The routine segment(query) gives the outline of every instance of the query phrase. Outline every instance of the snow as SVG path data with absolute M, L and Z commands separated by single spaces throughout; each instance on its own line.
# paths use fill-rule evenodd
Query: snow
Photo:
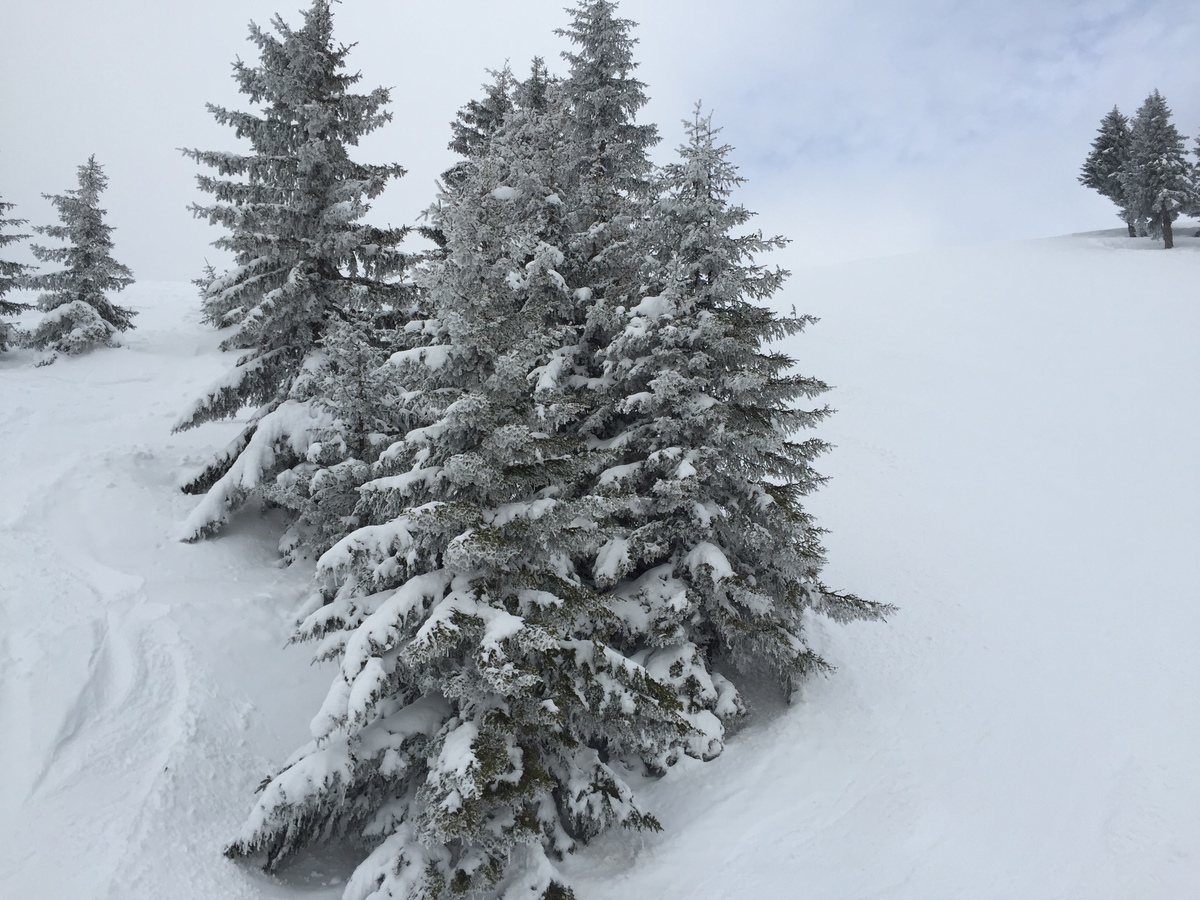
M 477 767 L 478 763 L 472 746 L 478 737 L 478 726 L 473 722 L 468 721 L 460 723 L 450 731 L 444 742 L 442 750 L 436 765 L 432 767 L 429 778 L 432 782 L 439 773 L 446 772 L 454 774 L 463 779 L 471 769 Z
M 205 897 L 246 900 L 289 896 L 286 886 L 226 862 L 220 853 L 249 812 L 257 783 L 307 737 L 305 725 L 329 683 L 329 672 L 309 665 L 306 649 L 282 649 L 296 603 L 306 590 L 309 572 L 277 567 L 278 527 L 251 514 L 234 523 L 222 539 L 189 546 L 173 540 L 172 532 L 196 501 L 178 491 L 178 480 L 239 430 L 239 422 L 171 435 L 176 414 L 227 366 L 216 348 L 220 336 L 201 325 L 193 286 L 136 284 L 120 297 L 140 313 L 123 349 L 105 349 L 35 369 L 37 354 L 19 350 L 0 355 L 0 755 L 0 898 Z
M 557 506 L 559 502 L 551 498 L 505 504 L 492 511 L 485 511 L 483 515 L 484 521 L 497 528 L 519 519 L 535 521 L 545 515 Z
M 603 545 L 597 555 L 594 568 L 594 577 L 599 581 L 609 585 L 628 570 L 630 559 L 629 551 L 630 545 L 629 541 L 617 536 Z
M 242 452 L 226 474 L 203 496 L 176 534 L 181 540 L 195 540 L 215 526 L 227 522 L 239 494 L 251 490 L 259 484 L 264 473 L 274 464 L 276 447 L 285 443 L 300 458 L 307 456 L 317 435 L 334 424 L 332 416 L 316 404 L 288 399 L 260 419 L 256 429 Z
M 630 315 L 652 319 L 668 317 L 675 312 L 675 303 L 669 296 L 647 296 L 630 309 Z
M 640 807 L 662 820 L 662 834 L 614 830 L 564 863 L 580 900 L 719 898 L 1190 898 L 1200 882 L 1200 663 L 1193 644 L 1200 629 L 1200 482 L 1196 475 L 1200 245 L 1183 226 L 1174 252 L 1112 232 L 798 270 L 780 300 L 822 319 L 789 346 L 803 371 L 837 386 L 827 399 L 840 410 L 815 433 L 837 446 L 817 466 L 832 479 L 805 503 L 828 533 L 826 583 L 901 607 L 887 625 L 811 623 L 813 642 L 839 670 L 807 684 L 791 708 L 735 677 L 755 713 L 713 762 L 681 761 L 661 780 L 634 785 Z M 171 434 L 176 415 L 228 368 L 216 334 L 200 324 L 193 286 L 137 284 L 121 296 L 140 313 L 126 344 L 36 369 L 31 351 L 0 353 L 0 860 L 0 896 L 69 900 L 112 897 L 339 898 L 354 861 L 326 852 L 311 853 L 276 877 L 224 860 L 220 850 L 246 826 L 259 781 L 304 742 L 332 679 L 332 666 L 309 666 L 311 647 L 284 647 L 312 569 L 277 565 L 279 521 L 245 510 L 214 540 L 182 545 L 172 537 L 196 501 L 178 492 L 179 479 L 238 433 L 238 421 Z M 395 734 L 429 733 L 442 711 L 431 709 Z M 497 646 L 520 622 L 513 617 L 484 624 Z M 371 673 L 336 705 L 368 703 Z M 452 751 L 455 766 L 471 761 L 467 725 Z M 347 565 L 354 547 L 338 546 L 323 564 Z M 404 552 L 401 529 L 371 537 Z M 720 575 L 719 559 L 698 545 L 694 555 Z M 551 602 L 531 590 L 523 603 Z
M 682 762 L 665 780 L 641 788 L 639 803 L 663 821 L 661 835 L 609 835 L 569 861 L 569 869 L 588 900 L 634 897 L 782 898 L 1190 898 L 1200 881 L 1200 773 L 1194 763 L 1200 740 L 1200 664 L 1194 646 L 1200 623 L 1200 480 L 1197 476 L 1200 305 L 1195 300 L 1200 244 L 1190 239 L 1169 253 L 1113 233 L 886 259 L 795 272 L 782 299 L 822 318 L 791 346 L 802 370 L 836 385 L 829 399 L 840 410 L 818 429 L 837 448 L 817 463 L 833 479 L 805 502 L 829 533 L 827 583 L 901 606 L 887 625 L 816 626 L 820 650 L 839 670 L 810 684 L 786 711 L 759 697 L 756 719 L 711 763 Z
M 423 363 L 428 369 L 435 370 L 441 368 L 449 358 L 451 348 L 443 345 L 436 345 L 432 346 L 420 347 L 395 352 L 388 358 L 387 365 L 399 365 L 407 363 Z
M 714 581 L 732 577 L 734 573 L 732 567 L 722 551 L 712 543 L 706 542 L 700 542 L 687 553 L 683 561 L 684 565 L 694 574 L 702 567 L 709 568 Z

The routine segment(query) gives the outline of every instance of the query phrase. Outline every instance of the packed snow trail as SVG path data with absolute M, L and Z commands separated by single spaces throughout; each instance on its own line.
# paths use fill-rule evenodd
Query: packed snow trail
M 712 764 L 686 763 L 642 788 L 644 805 L 664 822 L 662 834 L 611 833 L 566 862 L 580 900 L 731 898 L 842 900 L 1195 898 L 1200 878 L 1200 655 L 1200 480 L 1194 466 L 1200 438 L 1199 241 L 1183 236 L 1170 254 L 1114 233 L 928 254 L 796 271 L 784 300 L 823 318 L 791 347 L 803 371 L 831 382 L 837 412 L 818 433 L 838 446 L 817 467 L 834 479 L 806 503 L 828 534 L 829 583 L 902 607 L 887 625 L 815 626 L 820 649 L 840 670 L 810 683 L 791 709 L 750 686 L 759 715 Z M 121 297 L 141 312 L 125 346 L 35 369 L 28 351 L 0 355 L 0 772 L 0 897 L 43 900 L 337 898 L 347 859 L 317 852 L 278 880 L 225 860 L 220 850 L 244 819 L 259 780 L 303 742 L 331 675 L 308 664 L 309 648 L 283 648 L 308 571 L 278 567 L 275 524 L 245 513 L 219 539 L 188 546 L 172 539 L 196 501 L 175 487 L 236 425 L 169 434 L 176 415 L 227 367 L 187 285 L 137 285 Z

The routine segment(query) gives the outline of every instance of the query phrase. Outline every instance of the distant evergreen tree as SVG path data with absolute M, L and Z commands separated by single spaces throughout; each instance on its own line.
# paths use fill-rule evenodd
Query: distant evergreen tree
M 199 186 L 215 198 L 213 205 L 193 207 L 194 213 L 230 230 L 214 244 L 233 253 L 235 266 L 221 275 L 211 271 L 201 280 L 203 313 L 212 324 L 236 329 L 221 346 L 240 353 L 235 367 L 181 417 L 177 431 L 236 414 L 242 407 L 257 407 L 243 433 L 185 486 L 187 493 L 209 493 L 184 526 L 185 536 L 194 539 L 217 530 L 233 510 L 275 475 L 306 458 L 329 413 L 311 405 L 310 377 L 320 366 L 323 339 L 334 323 L 346 318 L 346 310 L 405 306 L 390 279 L 406 267 L 407 257 L 397 249 L 406 229 L 378 228 L 360 221 L 389 181 L 404 174 L 399 165 L 363 165 L 350 160 L 347 149 L 391 119 L 386 88 L 359 95 L 350 91 L 362 76 L 344 72 L 349 47 L 334 44 L 330 0 L 316 0 L 304 14 L 303 26 L 295 31 L 277 16 L 272 23 L 278 37 L 252 24 L 249 32 L 261 55 L 258 67 L 235 62 L 235 81 L 261 112 L 256 114 L 208 106 L 215 118 L 251 142 L 251 153 L 187 150 L 186 155 L 216 170 L 217 176 L 198 176 Z
M 1138 225 L 1129 207 L 1121 177 L 1121 173 L 1128 163 L 1131 138 L 1129 120 L 1115 106 L 1102 121 L 1091 150 L 1082 167 L 1079 182 L 1111 200 L 1118 206 L 1122 220 L 1126 222 L 1130 238 L 1138 235 Z
M 113 345 L 117 333 L 131 329 L 134 310 L 113 304 L 107 296 L 109 292 L 119 292 L 134 282 L 131 270 L 112 259 L 112 227 L 104 222 L 105 210 L 98 207 L 99 197 L 109 182 L 101 166 L 93 156 L 78 168 L 78 187 L 57 195 L 44 195 L 57 209 L 61 225 L 33 227 L 36 232 L 68 243 L 61 247 L 30 246 L 39 261 L 65 264 L 62 270 L 29 276 L 27 287 L 43 291 L 36 305 L 48 313 L 29 335 L 28 342 L 33 347 L 54 350 L 74 355 L 102 345 Z
M 1132 124 L 1128 163 L 1122 172 L 1121 182 L 1129 207 L 1137 217 L 1146 220 L 1152 237 L 1162 237 L 1166 249 L 1173 248 L 1172 223 L 1180 213 L 1195 206 L 1200 192 L 1196 183 L 1193 170 L 1187 159 L 1183 139 L 1171 121 L 1171 112 L 1161 94 L 1155 89 L 1140 108 Z
M 30 309 L 30 305 L 6 299 L 7 295 L 13 290 L 24 286 L 30 266 L 10 260 L 0 259 L 0 316 L 6 317 L 16 315 L 25 310 Z M 4 247 L 28 238 L 28 234 L 19 233 L 6 234 L 7 229 L 27 224 L 27 220 L 6 217 L 16 204 L 0 201 L 0 247 Z M 10 323 L 0 322 L 0 351 L 6 350 L 16 337 L 17 329 Z
M 1195 217 L 1200 217 L 1200 136 L 1198 136 L 1192 153 L 1197 157 L 1197 161 L 1191 163 L 1193 182 L 1197 187 L 1197 197 L 1190 207 L 1184 210 L 1185 214 Z M 1197 236 L 1200 236 L 1200 232 L 1197 232 Z

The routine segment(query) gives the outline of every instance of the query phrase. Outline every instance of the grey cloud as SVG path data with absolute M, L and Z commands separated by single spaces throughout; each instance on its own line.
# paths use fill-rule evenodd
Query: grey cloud
M 1100 118 L 1115 102 L 1130 113 L 1154 86 L 1165 93 L 1185 134 L 1200 131 L 1200 87 L 1191 74 L 1200 21 L 1192 0 L 1133 3 L 1122 0 L 979 2 L 975 0 L 749 0 L 734 7 L 724 0 L 624 0 L 621 13 L 639 22 L 641 73 L 653 97 L 645 117 L 660 123 L 664 140 L 657 157 L 667 159 L 682 135 L 679 123 L 699 97 L 712 110 L 749 181 L 742 200 L 761 211 L 761 227 L 798 238 L 784 258 L 790 263 L 1111 226 L 1115 221 L 1105 203 L 1076 185 L 1074 176 Z M 196 169 L 175 151 L 179 146 L 237 147 L 232 134 L 216 126 L 203 110 L 205 101 L 244 106 L 229 76 L 232 59 L 254 51 L 245 39 L 249 19 L 265 24 L 277 10 L 292 22 L 304 0 L 216 0 L 197 2 L 47 0 L 6 4 L 0 43 L 0 192 L 26 217 L 41 222 L 51 213 L 39 194 L 69 187 L 76 166 L 92 152 L 106 165 L 112 182 L 107 198 L 119 255 L 142 279 L 195 277 L 216 233 L 187 214 Z M 380 221 L 409 222 L 431 198 L 434 179 L 449 160 L 447 122 L 486 78 L 485 69 L 510 61 L 518 71 L 537 53 L 559 69 L 564 0 L 508 3 L 460 0 L 448 16 L 443 5 L 357 0 L 337 7 L 340 38 L 357 44 L 350 58 L 368 86 L 393 85 L 396 121 L 363 144 L 363 159 L 401 162 L 411 172 L 376 205 Z

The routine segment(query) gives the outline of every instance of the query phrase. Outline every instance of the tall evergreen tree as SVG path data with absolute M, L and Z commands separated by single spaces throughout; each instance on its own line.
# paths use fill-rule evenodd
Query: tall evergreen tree
M 1166 249 L 1173 248 L 1172 223 L 1180 213 L 1197 205 L 1199 189 L 1196 184 L 1192 167 L 1187 160 L 1183 138 L 1171 121 L 1171 112 L 1161 94 L 1155 89 L 1140 107 L 1132 125 L 1128 163 L 1122 171 L 1121 182 L 1129 206 L 1135 215 L 1147 221 L 1152 236 L 1162 238 Z
M 402 412 L 410 429 L 378 456 L 352 515 L 360 525 L 323 555 L 297 638 L 316 642 L 318 658 L 338 664 L 333 684 L 311 727 L 313 739 L 270 778 L 229 856 L 261 856 L 272 869 L 305 844 L 346 835 L 374 846 L 345 887 L 347 900 L 517 896 L 561 900 L 572 896 L 551 861 L 613 825 L 658 829 L 633 795 L 628 772 L 661 772 L 684 755 L 709 759 L 722 749 L 725 724 L 746 710 L 735 687 L 712 668 L 717 659 L 772 671 L 787 688 L 823 663 L 804 643 L 802 617 L 811 610 L 844 619 L 879 617 L 886 609 L 824 588 L 818 577 L 823 554 L 800 498 L 821 480 L 808 465 L 825 445 L 788 436 L 820 419 L 825 410 L 791 410 L 790 400 L 820 394 L 820 381 L 788 375 L 789 361 L 763 345 L 808 321 L 779 319 L 754 304 L 775 291 L 783 274 L 756 267 L 751 257 L 777 241 L 728 235 L 746 216 L 724 204 L 734 176 L 707 129 L 662 186 L 670 195 L 659 203 L 646 153 L 653 130 L 628 130 L 645 94 L 629 76 L 630 23 L 614 18 L 612 3 L 595 0 L 574 9 L 572 74 L 560 82 L 535 74 L 492 99 L 512 108 L 473 135 L 430 215 L 443 248 L 419 274 L 426 311 L 404 329 L 414 341 L 387 360 L 404 392 L 385 416 L 395 431 Z M 624 110 L 621 116 L 580 115 L 601 109 Z
M 575 332 L 561 317 L 569 292 L 560 273 L 562 226 L 556 171 L 566 159 L 558 129 L 522 112 L 461 173 L 460 188 L 444 193 L 439 219 L 448 252 L 426 277 L 440 332 L 436 343 L 414 349 L 406 358 L 422 424 L 384 454 L 385 475 L 364 486 L 362 507 L 373 523 L 351 534 L 320 559 L 318 577 L 322 589 L 300 635 L 320 641 L 319 656 L 339 660 L 339 673 L 312 730 L 316 740 L 271 780 L 243 834 L 229 849 L 235 855 L 265 852 L 270 866 L 307 841 L 348 831 L 382 841 L 348 884 L 346 897 L 443 897 L 510 888 L 535 897 L 567 897 L 547 859 L 615 822 L 643 828 L 658 825 L 634 805 L 631 789 L 606 758 L 647 755 L 691 733 L 671 691 L 605 642 L 606 603 L 576 562 L 593 558 L 605 534 L 606 501 L 578 490 L 609 459 L 562 427 L 576 416 L 570 384 L 552 376 Z
M 185 537 L 197 538 L 218 529 L 232 511 L 277 473 L 304 459 L 327 415 L 309 403 L 310 374 L 321 365 L 321 345 L 332 323 L 345 319 L 348 308 L 389 310 L 394 317 L 408 301 L 392 282 L 408 261 L 397 248 L 406 229 L 376 227 L 361 222 L 371 200 L 404 171 L 399 165 L 365 165 L 350 160 L 349 148 L 392 118 L 384 108 L 390 93 L 382 87 L 362 95 L 351 90 L 362 76 L 344 71 L 349 47 L 334 43 L 331 0 L 314 0 L 298 30 L 274 17 L 272 35 L 252 23 L 249 33 L 261 56 L 257 67 L 235 62 L 234 75 L 241 91 L 260 108 L 256 114 L 208 106 L 215 118 L 251 143 L 250 153 L 190 150 L 184 153 L 218 173 L 198 176 L 199 187 L 214 196 L 214 204 L 193 207 L 194 213 L 230 230 L 214 244 L 233 253 L 233 269 L 201 279 L 203 313 L 212 324 L 235 329 L 221 346 L 239 353 L 236 365 L 179 419 L 177 431 L 231 415 L 248 406 L 256 409 L 240 435 L 184 487 L 188 493 L 209 493 L 184 526 Z
M 564 96 L 570 112 L 568 137 L 575 145 L 572 150 L 584 202 L 578 214 L 602 220 L 605 213 L 611 213 L 617 196 L 644 197 L 648 189 L 651 166 L 646 152 L 658 142 L 657 128 L 652 124 L 637 124 L 636 115 L 647 103 L 645 84 L 633 77 L 638 65 L 632 55 L 638 40 L 631 33 L 636 23 L 617 16 L 617 4 L 611 0 L 581 0 L 570 11 L 572 22 L 556 33 L 569 39 L 575 49 L 562 52 L 570 71 L 563 83 Z
M 1121 175 L 1129 159 L 1131 133 L 1129 121 L 1115 106 L 1102 121 L 1096 138 L 1081 170 L 1079 181 L 1084 186 L 1095 190 L 1118 206 L 1122 220 L 1127 224 L 1129 236 L 1134 238 L 1138 233 L 1138 225 L 1127 201 Z
M 25 310 L 30 309 L 30 305 L 5 298 L 11 291 L 24 286 L 30 266 L 6 259 L 0 259 L 0 316 L 6 317 L 16 315 Z M 27 223 L 27 219 L 7 218 L 7 214 L 14 208 L 15 204 L 0 201 L 0 247 L 4 247 L 28 238 L 28 234 L 18 233 L 12 234 L 4 233 L 10 228 L 17 228 Z M 17 329 L 10 323 L 0 322 L 0 351 L 6 350 L 13 341 Z
M 78 187 L 57 195 L 42 195 L 52 202 L 58 212 L 61 225 L 33 227 L 36 232 L 67 243 L 62 247 L 30 246 L 39 261 L 64 264 L 62 270 L 30 276 L 27 281 L 29 288 L 44 291 L 38 299 L 38 307 L 48 313 L 27 338 L 31 346 L 73 354 L 82 353 L 97 346 L 113 344 L 117 333 L 131 329 L 134 310 L 116 305 L 108 297 L 108 293 L 121 291 L 134 282 L 131 270 L 112 259 L 112 227 L 104 222 L 105 210 L 99 207 L 99 198 L 109 182 L 101 166 L 93 156 L 78 168 Z
M 678 161 L 662 170 L 659 199 L 651 208 L 641 236 L 643 296 L 623 311 L 624 327 L 607 348 L 603 407 L 612 415 L 594 441 L 617 452 L 615 463 L 600 475 L 597 492 L 619 503 L 618 528 L 594 559 L 593 578 L 614 597 L 620 625 L 611 640 L 672 688 L 706 741 L 705 756 L 721 752 L 724 722 L 744 710 L 735 688 L 712 668 L 721 659 L 738 672 L 770 672 L 789 694 L 807 674 L 827 667 L 805 641 L 804 615 L 812 611 L 840 620 L 881 618 L 890 608 L 826 588 L 819 578 L 824 559 L 817 528 L 801 503 L 823 480 L 810 465 L 828 446 L 818 439 L 793 440 L 794 434 L 817 425 L 829 412 L 828 407 L 797 408 L 828 390 L 820 380 L 793 373 L 794 360 L 769 345 L 815 321 L 809 316 L 780 317 L 765 305 L 780 288 L 788 273 L 756 263 L 758 255 L 786 244 L 784 238 L 736 233 L 752 216 L 745 208 L 730 203 L 731 192 L 742 182 L 710 122 L 697 108 Z
M 422 277 L 431 304 L 427 343 L 399 354 L 415 429 L 384 453 L 356 511 L 365 524 L 321 557 L 314 609 L 299 630 L 302 637 L 320 641 L 319 656 L 340 661 L 340 672 L 313 727 L 316 740 L 271 780 L 231 855 L 265 853 L 271 866 L 304 843 L 346 831 L 381 842 L 347 887 L 346 897 L 449 896 L 469 891 L 533 889 L 529 896 L 568 897 L 548 861 L 613 823 L 655 828 L 655 820 L 638 809 L 616 759 L 659 761 L 665 746 L 698 747 L 693 727 L 670 687 L 605 641 L 613 616 L 589 572 L 609 529 L 613 503 L 589 491 L 614 454 L 589 445 L 581 429 L 589 398 L 584 332 L 589 304 L 608 282 L 588 286 L 589 276 L 614 277 L 597 251 L 628 243 L 633 220 L 629 186 L 640 179 L 643 203 L 650 164 L 632 154 L 583 137 L 574 110 L 606 108 L 604 100 L 634 110 L 644 102 L 640 84 L 617 79 L 641 99 L 613 102 L 612 66 L 579 56 L 578 71 L 602 71 L 595 98 L 574 85 L 554 83 L 536 63 L 530 80 L 503 92 L 513 100 L 498 129 L 481 129 L 461 148 L 472 154 L 447 182 L 433 217 L 445 250 Z M 587 53 L 612 53 L 589 37 Z M 619 123 L 601 119 L 598 127 L 617 133 Z M 313 779 L 316 770 L 337 771 L 334 778 Z M 608 227 L 620 215 L 622 232 Z

